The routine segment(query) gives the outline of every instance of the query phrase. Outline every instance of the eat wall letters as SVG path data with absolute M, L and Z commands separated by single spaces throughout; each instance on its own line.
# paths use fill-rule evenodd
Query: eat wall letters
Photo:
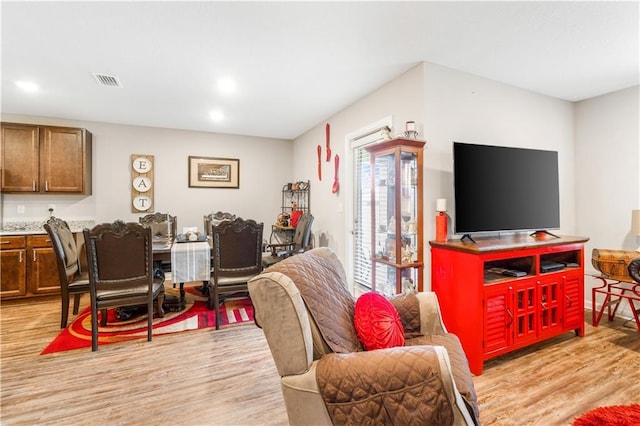
M 132 154 L 130 163 L 131 165 L 131 207 L 133 213 L 152 213 L 154 210 L 154 196 L 153 177 L 154 155 L 146 155 Z

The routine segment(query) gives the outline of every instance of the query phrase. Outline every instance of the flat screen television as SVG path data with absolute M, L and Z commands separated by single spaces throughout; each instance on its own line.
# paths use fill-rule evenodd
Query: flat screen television
M 484 233 L 502 231 L 546 231 L 560 228 L 559 211 L 558 153 L 553 151 L 453 142 L 455 215 L 454 226 L 456 234 Z

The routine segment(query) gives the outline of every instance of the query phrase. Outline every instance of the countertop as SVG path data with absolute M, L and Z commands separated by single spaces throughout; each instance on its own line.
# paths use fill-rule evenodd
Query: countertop
M 30 221 L 28 222 L 12 222 L 2 223 L 0 229 L 0 236 L 32 235 L 47 234 L 43 226 L 46 221 Z M 72 232 L 76 233 L 81 232 L 85 228 L 93 228 L 95 225 L 95 221 L 91 220 L 70 220 L 67 221 Z

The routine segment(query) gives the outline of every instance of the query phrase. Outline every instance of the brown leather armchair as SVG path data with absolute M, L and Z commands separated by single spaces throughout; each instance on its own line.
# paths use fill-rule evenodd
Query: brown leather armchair
M 74 295 L 74 302 L 73 313 L 78 314 L 80 299 L 83 294 L 89 293 L 89 278 L 87 272 L 81 270 L 80 258 L 74 236 L 69 227 L 67 222 L 58 218 L 51 216 L 44 225 L 44 227 L 51 240 L 56 259 L 58 274 L 60 282 L 61 298 L 62 305 L 61 314 L 61 328 L 65 328 L 68 321 L 68 314 L 70 295 Z
M 354 299 L 347 289 L 345 272 L 338 258 L 329 248 L 321 247 L 283 260 L 249 281 L 249 291 L 254 307 L 256 324 L 263 329 L 281 380 L 281 387 L 290 423 L 294 425 L 367 424 L 438 424 L 471 425 L 478 424 L 479 415 L 475 391 L 467 360 L 457 337 L 447 332 L 442 322 L 436 294 L 429 292 L 401 296 L 391 301 L 398 310 L 405 331 L 405 346 L 363 351 L 353 325 Z
M 98 311 L 102 311 L 101 324 L 106 326 L 106 316 L 104 311 L 108 308 L 130 306 L 146 305 L 148 314 L 148 341 L 152 341 L 152 332 L 154 305 L 153 301 L 157 300 L 156 307 L 159 318 L 164 316 L 162 305 L 164 298 L 164 290 L 163 279 L 154 279 L 153 268 L 152 236 L 151 229 L 136 223 L 127 223 L 118 220 L 112 224 L 107 223 L 98 225 L 91 229 L 84 228 L 83 233 L 86 245 L 90 287 L 91 307 L 92 351 L 98 351 Z

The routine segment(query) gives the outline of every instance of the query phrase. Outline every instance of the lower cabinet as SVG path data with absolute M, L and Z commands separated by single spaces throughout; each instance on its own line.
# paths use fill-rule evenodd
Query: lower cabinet
M 4 298 L 15 297 L 22 297 L 26 295 L 27 268 L 26 265 L 26 238 L 22 236 L 9 236 L 7 237 L 0 237 L 0 297 Z
M 575 284 L 580 281 L 578 276 L 567 278 L 567 272 L 536 280 L 527 279 L 521 282 L 511 282 L 484 286 L 484 356 L 495 355 L 534 343 L 547 337 L 553 337 L 567 328 L 580 328 L 583 317 L 578 311 L 581 304 L 578 298 L 577 286 L 566 286 L 567 282 Z
M 484 361 L 497 356 L 570 331 L 579 336 L 584 336 L 584 288 L 583 243 L 588 239 L 580 237 L 564 237 L 547 241 L 515 241 L 510 243 L 508 239 L 480 241 L 472 245 L 455 242 L 445 243 L 431 242 L 432 264 L 432 290 L 436 292 L 447 329 L 459 337 L 468 359 L 471 371 L 477 375 L 481 374 Z
M 33 296 L 59 293 L 60 288 L 55 255 L 48 235 L 25 235 L 21 236 L 0 236 L 0 267 L 2 271 L 0 278 L 0 298 L 5 299 L 25 298 Z
M 60 286 L 55 255 L 48 235 L 33 235 L 27 237 L 27 245 L 29 258 L 28 263 L 28 280 L 29 284 L 28 288 L 33 295 L 59 293 Z

